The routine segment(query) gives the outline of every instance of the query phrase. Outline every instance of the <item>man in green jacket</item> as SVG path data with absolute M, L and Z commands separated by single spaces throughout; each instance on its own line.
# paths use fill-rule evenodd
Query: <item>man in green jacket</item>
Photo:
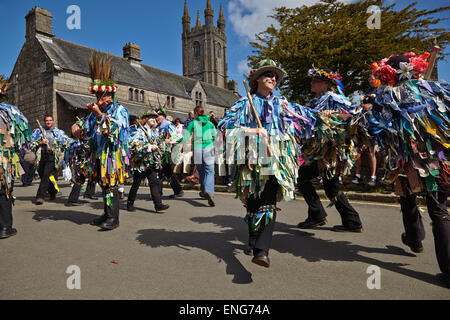
M 195 118 L 188 126 L 183 137 L 175 142 L 180 143 L 187 141 L 193 134 L 193 143 L 194 163 L 197 167 L 200 178 L 201 189 L 200 196 L 208 200 L 208 204 L 212 207 L 215 206 L 214 197 L 214 142 L 216 138 L 216 129 L 213 123 L 209 119 L 211 115 L 205 115 L 204 107 L 198 106 L 194 109 Z

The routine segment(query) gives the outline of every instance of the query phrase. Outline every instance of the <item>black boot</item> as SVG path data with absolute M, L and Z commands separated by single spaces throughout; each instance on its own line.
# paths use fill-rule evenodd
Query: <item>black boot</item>
M 102 216 L 91 221 L 90 224 L 94 226 L 98 226 L 102 224 L 107 219 L 107 215 L 105 214 L 103 215 Z
M 118 227 L 119 225 L 119 220 L 115 218 L 107 218 L 103 223 L 98 226 L 102 228 L 102 229 L 111 230 L 112 230 Z
M 401 239 L 403 243 L 404 244 L 410 247 L 410 248 L 413 252 L 418 253 L 423 252 L 424 249 L 421 241 L 411 241 L 407 239 L 406 233 L 402 233 L 401 238 Z
M 158 214 L 160 211 L 163 211 L 169 208 L 170 206 L 166 204 L 162 204 L 160 207 L 156 207 L 155 205 L 155 210 Z
M 9 227 L 2 227 L 0 230 L 0 239 L 2 239 L 10 237 L 15 235 L 16 233 L 17 235 L 17 230 L 15 228 Z
M 127 201 L 127 210 L 131 212 L 135 212 L 136 210 L 136 208 L 134 206 L 134 202 L 132 201 Z

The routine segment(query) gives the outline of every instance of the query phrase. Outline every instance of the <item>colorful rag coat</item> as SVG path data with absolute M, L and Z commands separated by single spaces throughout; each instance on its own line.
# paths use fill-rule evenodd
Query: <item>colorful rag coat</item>
M 62 169 L 65 165 L 64 162 L 65 150 L 67 146 L 70 141 L 69 138 L 64 131 L 54 127 L 50 131 L 50 136 L 46 136 L 48 135 L 47 130 L 44 129 L 45 134 L 47 139 L 53 141 L 50 147 L 55 157 L 55 170 L 58 171 Z M 35 152 L 37 157 L 37 163 L 39 163 L 41 155 L 42 146 L 38 144 L 43 140 L 42 133 L 39 127 L 33 131 L 31 139 L 31 150 Z
M 89 181 L 96 181 L 106 190 L 107 204 L 110 205 L 112 198 L 112 191 L 107 189 L 124 183 L 129 175 L 129 166 L 131 157 L 128 146 L 129 133 L 130 131 L 128 110 L 116 102 L 106 106 L 101 106 L 102 116 L 98 118 L 94 113 L 90 113 L 80 120 L 76 122 L 82 130 L 81 136 L 83 143 L 88 144 L 87 165 L 86 170 L 88 174 Z
M 266 98 L 257 93 L 252 97 L 254 106 L 263 127 L 268 131 L 268 149 L 266 143 L 260 143 L 259 136 L 252 135 L 248 136 L 249 129 L 259 127 L 247 97 L 243 97 L 230 108 L 218 125 L 218 129 L 223 133 L 218 135 L 216 147 L 224 151 L 217 156 L 225 158 L 226 163 L 235 165 L 236 169 L 234 177 L 237 195 L 244 204 L 251 195 L 258 197 L 264 189 L 266 183 L 273 174 L 279 185 L 277 199 L 288 201 L 295 198 L 295 188 L 299 165 L 299 148 L 296 139 L 303 140 L 307 135 L 312 133 L 311 128 L 315 118 L 309 118 L 312 114 L 307 109 L 296 104 L 288 102 L 286 98 L 273 96 Z M 264 215 L 266 224 L 272 220 L 274 208 L 267 208 L 263 207 L 256 213 L 248 211 L 245 220 L 253 230 L 259 229 Z M 303 116 L 295 111 L 303 111 Z M 221 147 L 221 137 L 225 138 Z
M 82 140 L 70 138 L 65 151 L 65 162 L 69 164 L 74 171 L 76 175 L 82 174 L 83 176 L 87 176 L 87 172 L 89 159 L 88 154 L 89 156 L 89 144 Z
M 267 131 L 269 136 L 268 145 L 273 156 L 268 159 L 257 155 L 267 155 L 266 147 L 259 140 L 258 136 L 250 136 L 247 142 L 245 138 L 248 128 L 258 128 L 257 122 L 247 97 L 243 97 L 232 106 L 218 125 L 218 129 L 224 133 L 224 153 L 227 163 L 236 164 L 237 168 L 235 177 L 237 184 L 237 194 L 244 203 L 251 194 L 258 196 L 263 190 L 270 175 L 275 175 L 279 184 L 282 198 L 287 201 L 295 198 L 295 185 L 299 163 L 296 137 L 301 140 L 311 119 L 303 118 L 298 118 L 295 125 L 292 119 L 296 109 L 301 110 L 307 110 L 296 104 L 288 102 L 284 97 L 272 96 L 268 99 L 256 93 L 253 97 L 254 106 L 263 126 Z
M 450 86 L 445 82 L 436 82 L 419 79 L 402 81 L 397 86 L 378 86 L 374 92 L 376 97 L 372 104 L 371 111 L 357 122 L 358 130 L 371 139 L 376 140 L 380 149 L 387 151 L 387 169 L 391 176 L 391 182 L 395 182 L 394 189 L 398 195 L 436 191 L 440 189 L 450 189 L 450 172 L 448 160 L 450 143 L 450 121 L 448 111 L 450 107 Z M 400 175 L 404 179 L 397 179 Z
M 354 114 L 355 109 L 349 99 L 343 95 L 330 91 L 312 100 L 308 106 L 315 114 L 316 121 L 313 130 L 314 132 L 311 138 L 307 139 L 301 148 L 302 158 L 306 164 L 317 161 L 320 174 L 326 177 L 331 178 L 338 173 L 345 174 L 350 174 L 350 170 L 357 158 L 356 142 L 350 133 L 350 120 L 342 121 L 335 116 L 325 117 L 323 113 L 326 110 L 332 110 L 339 114 Z
M 129 141 L 129 147 L 131 154 L 131 170 L 134 171 L 142 172 L 146 171 L 150 166 L 158 170 L 161 168 L 161 156 L 160 151 L 151 149 L 151 145 L 157 145 L 159 148 L 161 145 L 161 141 L 157 131 L 147 127 L 148 126 L 143 126 L 143 129 L 135 125 L 131 125 L 131 131 Z M 146 134 L 144 130 L 147 132 Z
M 160 150 L 162 155 L 161 162 L 163 164 L 170 164 L 174 163 L 172 160 L 172 144 L 166 143 L 166 139 L 173 140 L 177 140 L 177 136 L 176 129 L 175 125 L 171 122 L 165 119 L 161 123 L 157 128 L 160 141 Z
M 28 121 L 18 108 L 6 103 L 0 103 L 0 151 L 2 156 L 0 166 L 0 182 L 6 194 L 6 198 L 10 198 L 13 181 L 16 176 L 19 176 L 19 159 L 18 155 L 21 148 L 29 148 L 29 144 L 31 140 L 31 130 L 29 126 Z

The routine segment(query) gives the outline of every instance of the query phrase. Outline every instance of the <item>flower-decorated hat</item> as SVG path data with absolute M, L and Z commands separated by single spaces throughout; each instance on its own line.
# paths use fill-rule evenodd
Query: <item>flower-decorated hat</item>
M 156 112 L 158 116 L 161 115 L 165 117 L 166 117 L 166 111 L 165 107 L 162 107 L 157 110 L 156 111 Z
M 338 73 L 331 70 L 327 68 L 321 68 L 312 66 L 314 67 L 308 70 L 308 75 L 309 77 L 317 79 L 328 82 L 340 88 L 341 89 L 345 88 L 344 87 L 341 81 L 342 81 L 342 76 Z
M 3 75 L 0 75 L 0 99 L 6 97 L 6 92 L 9 88 L 11 85 L 12 84 L 8 82 Z
M 116 83 L 114 80 L 114 72 L 111 66 L 111 56 L 95 51 L 89 60 L 89 64 L 90 74 L 92 81 L 89 88 L 91 93 L 104 92 L 108 92 L 115 93 L 117 90 Z
M 384 58 L 378 63 L 375 62 L 371 64 L 373 80 L 372 85 L 377 88 L 380 84 L 392 86 L 403 80 L 417 79 L 421 78 L 423 73 L 427 70 L 429 64 L 427 60 L 431 53 L 425 52 L 419 55 L 413 52 L 409 52 L 402 55 L 393 55 L 388 58 Z
M 158 117 L 158 113 L 151 109 L 152 110 L 149 110 L 142 114 L 139 118 L 141 120 L 147 118 L 154 118 Z
M 6 81 L 3 75 L 0 75 L 0 102 L 3 102 L 7 100 L 6 92 L 11 85 L 12 84 L 7 81 Z
M 250 87 L 256 91 L 257 85 L 256 80 L 264 73 L 268 71 L 272 71 L 276 75 L 277 79 L 277 86 L 280 84 L 286 72 L 282 69 L 280 64 L 277 65 L 277 63 L 269 58 L 267 58 L 257 63 L 254 69 L 251 69 L 248 78 Z

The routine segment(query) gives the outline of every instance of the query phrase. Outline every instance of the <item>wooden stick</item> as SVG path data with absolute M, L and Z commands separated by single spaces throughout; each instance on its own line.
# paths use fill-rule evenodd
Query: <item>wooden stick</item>
M 424 79 L 426 80 L 430 80 L 432 73 L 433 69 L 437 59 L 437 55 L 440 49 L 440 47 L 438 46 L 434 46 L 433 49 L 428 67 L 424 75 Z
M 46 140 L 46 136 L 44 130 L 41 125 L 38 119 L 36 119 L 36 121 L 38 125 L 42 135 L 42 139 L 44 139 L 45 138 Z M 50 151 L 51 149 L 48 143 L 46 143 L 47 146 Z
M 262 124 L 254 106 L 252 98 L 250 92 L 249 92 L 247 84 L 245 80 L 243 80 L 244 86 L 246 90 L 247 96 L 252 109 L 255 117 L 257 121 L 258 125 L 259 128 L 262 129 Z M 272 156 L 272 152 L 271 151 L 268 143 L 267 138 L 264 138 L 267 146 L 268 155 L 271 156 Z

